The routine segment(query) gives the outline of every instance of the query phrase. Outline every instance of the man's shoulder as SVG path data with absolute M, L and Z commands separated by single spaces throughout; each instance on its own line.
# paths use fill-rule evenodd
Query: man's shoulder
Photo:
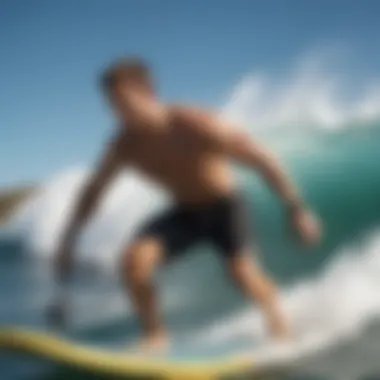
M 218 124 L 216 123 L 218 116 L 213 112 L 199 107 L 181 106 L 176 105 L 170 107 L 169 112 L 169 116 L 172 122 L 181 127 L 190 131 L 199 132 L 205 129 L 212 129 L 212 126 Z
M 200 107 L 180 105 L 169 105 L 168 108 L 168 113 L 171 118 L 175 118 L 176 120 L 187 121 L 191 121 L 198 120 L 202 118 L 210 118 L 214 117 L 214 113 L 211 111 Z

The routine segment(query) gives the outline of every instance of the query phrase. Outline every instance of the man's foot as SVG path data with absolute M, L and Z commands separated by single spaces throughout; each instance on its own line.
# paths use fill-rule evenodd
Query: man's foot
M 168 336 L 165 332 L 159 332 L 148 335 L 141 342 L 139 346 L 139 351 L 143 353 L 154 354 L 158 353 L 162 353 L 166 351 L 170 348 L 170 340 Z
M 293 333 L 290 327 L 283 321 L 276 321 L 276 323 L 272 323 L 270 327 L 271 333 L 274 338 L 278 341 L 286 343 L 292 341 L 294 338 Z

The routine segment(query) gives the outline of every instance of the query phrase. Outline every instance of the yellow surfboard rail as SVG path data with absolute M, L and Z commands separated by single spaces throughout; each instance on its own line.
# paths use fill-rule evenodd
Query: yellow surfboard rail
M 20 328 L 1 328 L 0 333 L 0 350 L 22 352 L 70 367 L 100 374 L 132 377 L 149 377 L 172 380 L 177 379 L 185 380 L 196 379 L 217 379 L 252 371 L 253 367 L 252 357 L 234 357 L 227 360 L 208 360 L 196 362 L 171 362 L 166 358 L 136 356 L 123 352 L 100 349 L 73 342 L 50 333 L 34 331 Z

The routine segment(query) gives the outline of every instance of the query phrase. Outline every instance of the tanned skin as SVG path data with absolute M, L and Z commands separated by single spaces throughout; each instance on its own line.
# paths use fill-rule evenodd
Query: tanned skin
M 72 266 L 73 247 L 79 233 L 96 208 L 97 203 L 104 191 L 122 168 L 133 167 L 152 180 L 164 187 L 178 204 L 199 205 L 233 194 L 237 190 L 230 166 L 232 161 L 239 163 L 260 174 L 282 201 L 290 223 L 302 242 L 308 246 L 316 245 L 320 238 L 320 229 L 316 219 L 301 198 L 296 188 L 280 162 L 273 153 L 254 139 L 209 111 L 184 106 L 166 105 L 160 102 L 151 86 L 146 82 L 131 75 L 116 81 L 110 88 L 109 100 L 121 124 L 116 136 L 108 145 L 95 170 L 78 199 L 76 208 L 64 234 L 56 256 L 57 271 L 61 278 L 67 277 Z M 142 325 L 144 333 L 143 347 L 148 350 L 159 350 L 168 346 L 170 340 L 159 314 L 153 276 L 158 266 L 164 262 L 165 250 L 159 239 L 152 238 L 137 239 L 124 250 L 123 271 L 125 285 Z M 270 331 L 277 339 L 288 339 L 291 335 L 291 328 L 280 306 L 275 285 L 252 258 L 254 254 L 253 249 L 247 249 L 225 263 L 233 281 L 252 302 L 258 302 L 265 316 Z

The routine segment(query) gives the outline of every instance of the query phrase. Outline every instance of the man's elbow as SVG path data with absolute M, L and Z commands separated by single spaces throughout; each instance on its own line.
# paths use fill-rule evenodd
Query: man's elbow
M 279 161 L 275 154 L 269 150 L 265 149 L 258 152 L 254 155 L 255 167 L 260 173 L 266 177 L 276 177 L 280 169 Z

